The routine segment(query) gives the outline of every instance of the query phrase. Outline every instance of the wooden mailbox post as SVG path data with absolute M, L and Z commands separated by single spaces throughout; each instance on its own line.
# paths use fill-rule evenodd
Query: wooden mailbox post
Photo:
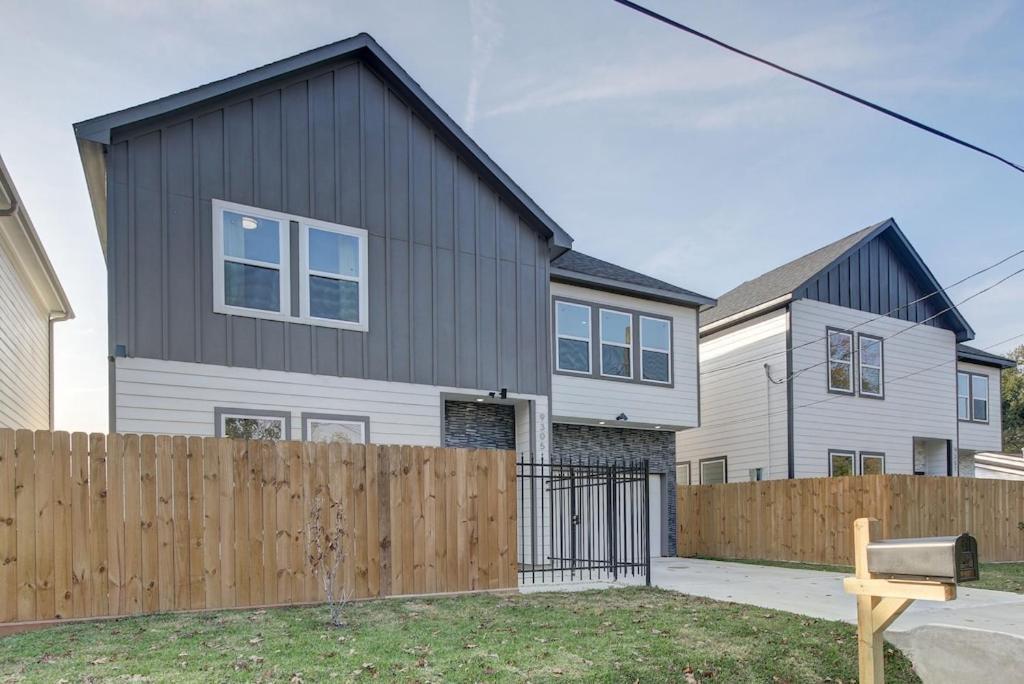
M 915 541 L 919 547 L 948 548 L 948 553 L 932 554 L 943 558 L 942 569 L 908 572 L 906 578 L 899 576 L 905 573 L 895 571 L 886 578 L 869 570 L 869 544 L 880 541 L 880 522 L 872 518 L 861 518 L 854 521 L 855 576 L 844 578 L 844 590 L 857 596 L 859 674 L 861 684 L 882 684 L 884 680 L 884 656 L 882 633 L 916 600 L 948 601 L 956 599 L 957 583 L 961 579 L 977 579 L 977 560 L 976 543 L 968 534 L 958 538 L 939 538 L 916 540 L 894 540 L 904 543 L 902 547 L 894 545 L 887 548 L 886 561 L 902 563 L 904 555 L 912 561 Z M 973 549 L 973 555 L 960 553 L 962 548 Z

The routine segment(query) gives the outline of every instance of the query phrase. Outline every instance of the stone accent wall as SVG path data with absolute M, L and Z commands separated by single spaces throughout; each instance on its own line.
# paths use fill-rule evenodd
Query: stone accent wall
M 511 405 L 488 403 L 456 401 L 446 401 L 444 405 L 444 446 L 459 448 L 487 448 L 509 450 L 516 450 L 515 421 L 515 408 Z
M 636 458 L 648 458 L 650 473 L 663 475 L 665 490 L 661 494 L 662 510 L 662 553 L 674 557 L 676 550 L 676 474 L 675 470 L 676 436 L 673 432 L 556 423 L 552 425 L 552 461 L 579 461 L 595 459 L 601 463 L 621 462 Z

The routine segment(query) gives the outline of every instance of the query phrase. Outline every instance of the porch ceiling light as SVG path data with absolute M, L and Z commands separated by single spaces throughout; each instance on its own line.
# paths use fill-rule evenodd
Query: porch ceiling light
M 478 402 L 482 402 L 485 400 L 482 398 L 477 398 L 476 401 Z
M 599 421 L 599 424 L 602 425 L 606 424 L 606 421 Z

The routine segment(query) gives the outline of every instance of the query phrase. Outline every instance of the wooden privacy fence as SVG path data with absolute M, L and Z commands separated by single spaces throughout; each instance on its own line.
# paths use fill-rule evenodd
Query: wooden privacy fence
M 783 480 L 678 487 L 678 555 L 777 560 L 849 565 L 853 564 L 853 521 L 860 517 L 876 517 L 882 522 L 882 538 L 901 538 L 960 534 L 966 531 L 977 537 L 981 561 L 1024 561 L 1024 482 L 951 477 L 927 477 L 903 475 L 875 475 L 851 477 Z
M 408 594 L 510 588 L 517 586 L 515 455 L 511 452 L 418 447 L 269 442 L 209 438 L 17 431 L 0 429 L 0 623 L 313 602 L 323 601 L 322 585 L 310 571 L 304 540 L 314 497 L 319 492 L 343 506 L 347 558 L 343 570 L 345 586 L 355 598 Z

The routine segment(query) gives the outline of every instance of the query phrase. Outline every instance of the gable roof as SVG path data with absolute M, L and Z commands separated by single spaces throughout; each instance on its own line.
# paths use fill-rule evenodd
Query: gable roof
M 900 246 L 901 260 L 925 286 L 926 293 L 935 292 L 934 298 L 937 306 L 945 309 L 959 340 L 973 339 L 974 332 L 893 219 L 890 218 L 857 231 L 742 284 L 719 297 L 717 306 L 701 314 L 701 328 L 721 323 L 717 328 L 727 327 L 726 320 L 734 317 L 738 320 L 744 312 L 777 300 L 782 304 L 797 293 L 802 287 L 829 270 L 840 261 L 884 233 Z
M 23 275 L 26 285 L 44 306 L 54 320 L 68 320 L 74 318 L 74 312 L 23 203 L 6 166 L 0 157 L 0 247 L 6 246 L 11 255 L 16 267 Z
M 1017 366 L 1017 362 L 1012 359 L 970 346 L 963 344 L 957 344 L 957 359 L 961 361 L 1002 368 L 1012 368 Z
M 76 123 L 74 127 L 101 243 L 106 252 L 106 186 L 104 147 L 110 143 L 112 130 L 154 118 L 304 69 L 343 58 L 356 57 L 366 60 L 420 113 L 446 135 L 455 146 L 478 163 L 482 172 L 504 187 L 521 209 L 535 219 L 544 237 L 551 238 L 557 250 L 571 249 L 573 238 L 536 204 L 421 87 L 369 34 L 361 33 L 354 36 L 223 79 L 129 108 Z
M 640 298 L 669 303 L 700 307 L 714 304 L 716 300 L 672 284 L 582 253 L 574 250 L 569 250 L 551 261 L 551 280 L 634 296 Z

